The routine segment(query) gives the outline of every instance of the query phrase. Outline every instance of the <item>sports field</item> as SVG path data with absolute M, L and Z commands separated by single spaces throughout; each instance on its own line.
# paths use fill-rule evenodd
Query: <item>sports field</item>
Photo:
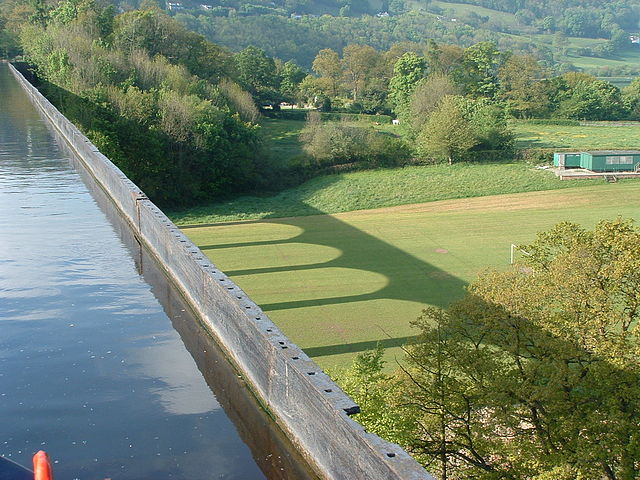
M 259 220 L 182 228 L 206 254 L 259 304 L 288 336 L 324 367 L 347 364 L 354 354 L 372 347 L 378 340 L 388 347 L 388 359 L 402 355 L 398 347 L 414 334 L 409 324 L 427 304 L 443 306 L 462 295 L 466 284 L 486 267 L 509 268 L 510 244 L 530 242 L 536 233 L 566 219 L 590 226 L 599 220 L 621 216 L 640 218 L 640 182 L 622 182 L 573 189 L 451 200 L 337 214 Z

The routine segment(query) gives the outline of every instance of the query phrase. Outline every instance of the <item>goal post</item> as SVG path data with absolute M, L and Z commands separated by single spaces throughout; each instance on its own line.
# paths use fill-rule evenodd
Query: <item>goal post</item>
M 531 256 L 532 255 L 528 252 L 524 250 L 517 245 L 515 244 L 511 244 L 510 249 L 510 265 L 513 265 L 515 262 L 515 258 L 516 252 L 520 252 L 522 254 L 527 256 Z

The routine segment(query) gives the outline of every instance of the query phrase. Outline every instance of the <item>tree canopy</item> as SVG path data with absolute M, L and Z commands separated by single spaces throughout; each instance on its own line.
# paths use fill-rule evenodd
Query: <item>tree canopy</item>
M 41 81 L 40 87 L 67 116 L 84 130 L 91 140 L 155 201 L 162 204 L 181 205 L 204 201 L 234 191 L 254 187 L 264 176 L 259 174 L 259 143 L 256 126 L 241 119 L 252 119 L 252 100 L 230 86 L 229 77 L 255 87 L 245 76 L 236 75 L 230 52 L 208 42 L 200 35 L 190 32 L 157 8 L 133 11 L 115 15 L 112 7 L 91 1 L 63 0 L 51 7 L 17 3 L 15 9 L 25 8 L 30 13 L 17 22 L 21 47 Z M 227 79 L 226 88 L 219 87 L 220 79 Z

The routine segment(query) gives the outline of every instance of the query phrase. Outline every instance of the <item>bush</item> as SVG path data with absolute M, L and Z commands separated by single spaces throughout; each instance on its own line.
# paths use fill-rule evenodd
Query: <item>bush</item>
M 551 164 L 553 161 L 553 157 L 554 149 L 544 148 L 528 148 L 530 149 L 519 150 L 517 153 L 517 158 L 518 160 L 533 164 Z
M 340 122 L 332 121 L 323 123 L 323 115 L 318 112 L 312 112 L 308 114 L 307 124 L 301 135 L 304 150 L 313 161 L 315 167 L 323 167 L 350 164 L 356 164 L 364 167 L 387 166 L 394 166 L 406 163 L 410 157 L 410 150 L 400 139 L 377 133 L 372 129 L 357 127 L 349 124 L 344 120 Z
M 374 135 L 372 139 L 370 158 L 369 160 L 372 166 L 387 167 L 391 167 L 405 165 L 411 160 L 412 152 L 409 146 L 399 138 L 383 135 Z
M 388 115 L 374 115 L 351 113 L 335 113 L 322 113 L 321 120 L 328 121 L 334 121 L 363 122 L 374 123 L 387 124 L 391 123 L 392 117 Z
M 513 162 L 514 158 L 514 154 L 512 150 L 499 150 L 473 150 L 466 152 L 460 156 L 460 160 L 468 162 L 479 162 L 488 163 Z

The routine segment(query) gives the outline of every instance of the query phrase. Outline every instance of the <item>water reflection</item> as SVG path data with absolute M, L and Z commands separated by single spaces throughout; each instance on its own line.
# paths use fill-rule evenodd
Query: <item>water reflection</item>
M 165 339 L 161 339 L 152 346 L 148 347 L 142 352 L 135 353 L 134 358 L 138 358 L 137 366 L 140 373 L 157 379 L 163 383 L 162 387 L 151 391 L 158 395 L 160 403 L 168 413 L 176 415 L 203 414 L 221 407 L 206 384 L 202 382 L 202 376 L 199 371 L 193 369 L 193 362 L 191 358 L 186 359 L 182 353 L 184 347 L 180 339 L 170 335 L 164 335 Z

